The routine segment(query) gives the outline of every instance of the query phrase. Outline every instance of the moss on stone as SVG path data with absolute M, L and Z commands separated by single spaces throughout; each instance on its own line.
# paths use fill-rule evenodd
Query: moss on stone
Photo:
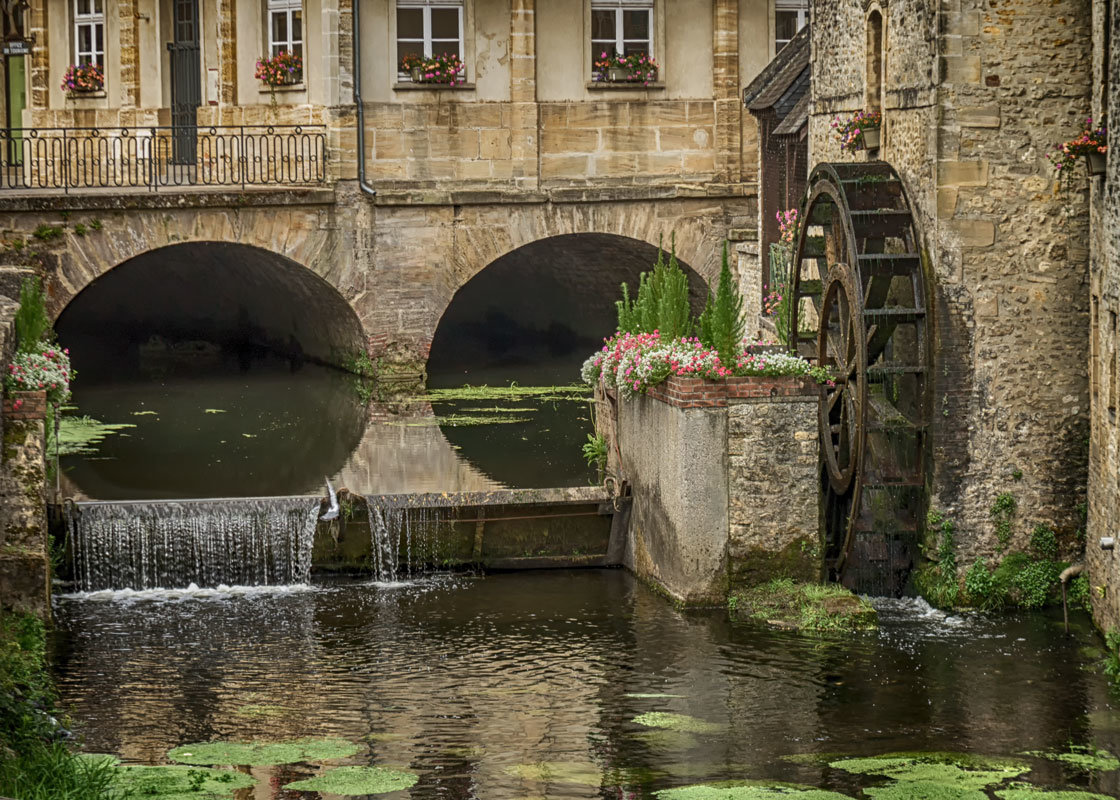
M 236 790 L 254 786 L 256 782 L 251 776 L 234 771 L 172 765 L 168 766 L 120 766 L 116 768 L 112 781 L 112 787 L 126 797 L 136 797 L 154 800 L 218 800 L 233 797 Z
M 361 749 L 358 745 L 343 739 L 303 739 L 285 742 L 269 743 L 210 742 L 185 745 L 173 749 L 167 754 L 170 759 L 182 764 L 256 766 L 306 762 L 316 762 L 344 758 L 354 755 Z
M 777 551 L 761 547 L 736 548 L 729 564 L 729 580 L 733 590 L 748 589 L 766 584 L 780 578 L 813 585 L 821 576 L 820 543 L 814 537 L 803 537 L 787 543 L 785 547 Z
M 693 734 L 712 734 L 722 732 L 726 726 L 699 719 L 688 715 L 666 712 L 647 712 L 634 717 L 634 722 L 649 727 Z
M 418 782 L 418 775 L 411 772 L 381 767 L 355 766 L 346 766 L 332 769 L 314 778 L 297 781 L 284 786 L 284 790 L 303 791 L 314 791 L 347 796 L 354 796 L 386 793 L 410 788 Z
M 792 798 L 796 800 L 851 800 L 847 795 L 803 785 L 779 782 L 737 780 L 735 781 L 721 781 L 663 790 L 654 794 L 660 800 L 771 800 L 775 798 Z
M 758 586 L 736 592 L 729 600 L 729 609 L 733 618 L 765 623 L 778 627 L 808 631 L 855 631 L 872 630 L 877 627 L 877 614 L 869 602 L 837 584 L 797 583 L 787 578 L 779 578 Z
M 1038 751 L 1028 751 L 1023 754 L 1060 762 L 1077 770 L 1087 772 L 1120 770 L 1120 760 L 1109 751 L 1083 746 L 1071 746 L 1068 751 L 1062 752 Z

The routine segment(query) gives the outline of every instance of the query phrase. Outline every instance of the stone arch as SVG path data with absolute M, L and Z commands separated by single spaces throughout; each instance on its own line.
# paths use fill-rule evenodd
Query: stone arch
M 464 284 L 446 306 L 434 331 L 427 369 L 436 379 L 457 375 L 471 382 L 478 380 L 538 380 L 567 382 L 576 376 L 578 364 L 615 329 L 620 284 L 625 282 L 636 297 L 640 274 L 651 269 L 657 258 L 656 245 L 616 234 L 578 233 L 557 235 L 531 242 L 498 257 Z M 679 264 L 689 278 L 692 309 L 697 314 L 703 307 L 708 283 L 683 259 Z
M 323 206 L 262 205 L 240 208 L 218 207 L 156 208 L 121 212 L 101 211 L 102 228 L 94 234 L 64 237 L 61 247 L 52 253 L 52 266 L 47 275 L 49 310 L 56 319 L 79 293 L 103 275 L 134 258 L 173 245 L 204 242 L 246 245 L 274 254 L 306 269 L 328 284 L 349 301 L 355 296 L 359 282 L 349 261 L 338 257 L 339 237 L 320 217 L 331 210 Z
M 130 348 L 140 346 L 149 333 L 165 341 L 204 341 L 292 359 L 337 365 L 366 345 L 361 321 L 347 300 L 328 282 L 293 259 L 249 243 L 201 240 L 174 243 L 141 252 L 91 279 L 62 306 L 56 293 L 55 300 L 58 333 L 91 342 L 129 343 Z M 66 291 L 74 284 L 63 284 Z

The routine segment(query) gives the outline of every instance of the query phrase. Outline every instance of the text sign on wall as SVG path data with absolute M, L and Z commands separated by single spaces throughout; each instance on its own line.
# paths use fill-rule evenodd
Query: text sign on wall
M 31 52 L 31 42 L 22 39 L 4 40 L 3 47 L 3 55 L 29 55 Z

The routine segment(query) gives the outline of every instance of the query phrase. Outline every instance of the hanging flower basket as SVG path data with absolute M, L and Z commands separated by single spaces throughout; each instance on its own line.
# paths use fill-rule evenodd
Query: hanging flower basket
M 1089 176 L 1101 175 L 1105 173 L 1107 161 L 1107 130 L 1105 126 L 1094 127 L 1093 120 L 1089 116 L 1080 135 L 1059 145 L 1056 150 L 1047 156 L 1051 162 L 1060 181 L 1069 174 L 1077 161 L 1085 157 Z
M 659 66 L 654 58 L 644 53 L 637 53 L 626 55 L 617 54 L 611 55 L 603 51 L 594 64 L 595 70 L 595 80 L 599 82 L 624 83 L 639 83 L 646 85 L 656 82 L 658 77 Z
M 92 64 L 71 65 L 67 68 L 62 81 L 61 88 L 65 91 L 72 94 L 88 94 L 102 91 L 104 87 L 104 75 L 100 65 Z
M 876 149 L 880 147 L 882 118 L 881 111 L 860 110 L 850 117 L 846 119 L 836 116 L 831 124 L 840 141 L 841 149 L 850 152 L 854 152 L 865 149 Z

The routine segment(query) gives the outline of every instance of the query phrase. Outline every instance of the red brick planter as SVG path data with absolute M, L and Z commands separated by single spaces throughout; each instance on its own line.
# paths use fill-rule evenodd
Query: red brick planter
M 759 376 L 735 377 L 716 381 L 690 377 L 672 376 L 665 381 L 649 389 L 646 396 L 679 408 L 695 408 L 726 407 L 729 400 L 757 398 L 816 396 L 820 390 L 820 385 L 810 378 L 802 376 Z
M 13 420 L 32 420 L 45 418 L 47 404 L 45 391 L 18 391 L 8 393 L 3 400 L 3 414 L 6 419 Z

